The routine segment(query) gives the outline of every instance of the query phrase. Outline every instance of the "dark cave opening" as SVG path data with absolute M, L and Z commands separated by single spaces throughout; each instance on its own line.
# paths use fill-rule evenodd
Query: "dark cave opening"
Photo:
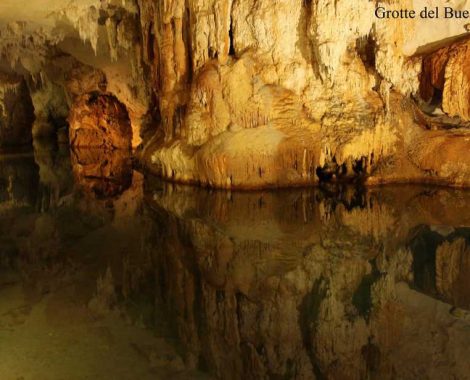
M 316 168 L 316 174 L 320 182 L 320 183 L 337 182 L 357 182 L 362 180 L 370 173 L 371 169 L 370 167 L 372 163 L 369 163 L 366 156 L 355 159 L 351 158 L 340 164 L 337 163 L 336 157 L 334 157 L 323 165 Z
M 155 43 L 154 24 L 150 22 L 148 29 L 147 49 L 147 55 L 149 62 L 153 62 L 155 58 L 155 54 L 154 49 Z
M 423 58 L 422 69 L 419 79 L 420 86 L 419 87 L 419 94 L 422 105 L 421 106 L 422 111 L 427 114 L 431 114 L 438 109 L 442 110 L 443 95 L 445 83 L 445 69 L 448 61 L 447 50 L 443 50 L 431 54 Z
M 443 90 L 438 88 L 434 88 L 434 93 L 430 102 L 430 105 L 436 108 L 438 108 L 436 107 L 442 108 L 443 98 Z
M 230 42 L 229 49 L 229 56 L 235 56 L 236 54 L 236 53 L 234 45 L 233 25 L 233 20 L 231 18 L 230 22 L 229 35 L 229 44 Z
M 376 64 L 376 57 L 377 45 L 374 37 L 371 33 L 367 36 L 358 38 L 356 41 L 356 49 L 364 65 L 368 69 L 375 70 Z
M 68 128 L 68 122 L 66 117 L 65 117 L 54 115 L 51 111 L 48 116 L 48 121 L 53 127 L 54 131 L 57 131 L 61 129 Z
M 158 128 L 161 124 L 161 114 L 159 108 L 158 98 L 154 91 L 151 95 L 151 99 L 150 103 L 149 110 L 145 115 L 142 124 L 140 132 L 140 136 L 144 143 L 150 141 L 153 136 L 157 133 Z
M 32 130 L 35 119 L 35 110 L 30 90 L 26 81 L 23 77 L 19 75 L 0 72 L 0 84 L 6 83 L 5 90 L 0 88 L 3 106 L 0 110 L 0 148 L 19 146 L 27 146 L 31 144 L 32 138 Z

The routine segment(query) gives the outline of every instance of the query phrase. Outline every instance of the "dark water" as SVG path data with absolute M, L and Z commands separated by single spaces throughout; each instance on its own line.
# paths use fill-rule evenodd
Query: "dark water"
M 368 189 L 341 188 L 246 192 L 220 192 L 168 184 L 134 170 L 131 158 L 119 153 L 85 150 L 70 154 L 68 149 L 37 144 L 32 154 L 9 154 L 0 156 L 0 379 L 189 379 L 198 378 L 243 379 L 470 379 L 470 192 L 440 188 L 409 186 Z

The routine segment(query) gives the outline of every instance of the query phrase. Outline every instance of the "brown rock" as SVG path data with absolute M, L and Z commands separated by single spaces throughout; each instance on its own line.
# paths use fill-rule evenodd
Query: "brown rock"
M 443 111 L 452 116 L 458 116 L 465 120 L 470 120 L 470 62 L 470 42 L 466 42 L 458 45 L 453 49 L 448 62 L 445 73 L 445 85 L 443 97 Z
M 420 88 L 420 94 L 423 100 L 427 101 L 431 100 L 436 89 L 443 91 L 445 83 L 445 72 L 447 64 L 449 60 L 449 55 L 451 50 L 449 47 L 445 47 L 430 55 L 425 57 L 423 60 L 423 67 L 421 75 Z
M 112 149 L 131 149 L 132 131 L 130 121 L 126 108 L 113 96 L 96 93 L 92 93 L 83 96 L 78 99 L 73 106 L 69 118 L 70 128 L 69 133 L 71 146 L 76 147 L 88 147 Z

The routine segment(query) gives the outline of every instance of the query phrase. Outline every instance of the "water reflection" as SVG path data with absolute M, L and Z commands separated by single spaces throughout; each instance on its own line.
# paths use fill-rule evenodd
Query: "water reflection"
M 100 199 L 104 199 L 116 197 L 120 195 L 131 186 L 133 173 L 132 160 L 128 152 L 120 150 L 112 150 L 92 149 L 74 148 L 71 152 L 73 171 L 76 184 L 93 193 L 96 198 Z
M 0 206 L 2 210 L 14 207 L 29 206 L 34 205 L 36 197 L 36 190 L 39 178 L 36 164 L 34 158 L 31 154 L 23 154 L 18 157 L 14 155 L 9 155 L 4 157 L 0 157 Z
M 470 283 L 470 192 L 442 188 L 404 187 L 368 189 L 343 188 L 245 192 L 220 192 L 168 184 L 134 171 L 131 158 L 116 151 L 81 150 L 70 153 L 66 148 L 36 143 L 33 155 L 5 156 L 0 160 L 0 350 L 2 379 L 33 378 L 39 373 L 49 379 L 72 378 L 144 379 L 148 378 L 303 379 L 470 378 Z
M 470 271 L 470 228 L 455 228 L 448 226 L 420 226 L 416 231 L 416 235 L 409 244 L 414 259 L 413 264 L 414 286 L 421 291 L 456 306 L 470 310 L 470 286 L 468 282 Z
M 249 193 L 210 192 L 172 185 L 147 183 L 146 201 L 154 213 L 152 218 L 157 221 L 150 235 L 159 237 L 152 251 L 158 251 L 157 260 L 160 300 L 167 308 L 186 350 L 186 361 L 208 369 L 221 378 L 327 378 L 331 379 L 400 378 L 469 378 L 470 331 L 469 276 L 470 192 L 440 188 L 406 187 L 372 189 L 360 194 L 354 189 L 341 189 L 332 197 L 331 192 L 319 189 Z
M 0 376 L 1 380 L 20 379 L 105 379 L 206 378 L 198 372 L 185 367 L 173 338 L 167 334 L 163 318 L 155 319 L 151 258 L 147 256 L 142 243 L 146 227 L 142 204 L 143 176 L 132 170 L 130 157 L 91 151 L 76 152 L 71 156 L 67 148 L 36 143 L 32 154 L 3 156 L 0 162 L 0 359 Z
M 72 170 L 69 151 L 67 146 L 63 145 L 58 146 L 54 143 L 49 141 L 39 141 L 34 141 L 34 160 L 39 169 L 39 183 L 37 186 L 31 186 L 30 190 L 36 194 L 38 201 L 38 209 L 43 212 L 59 207 L 64 203 L 73 190 L 73 185 Z

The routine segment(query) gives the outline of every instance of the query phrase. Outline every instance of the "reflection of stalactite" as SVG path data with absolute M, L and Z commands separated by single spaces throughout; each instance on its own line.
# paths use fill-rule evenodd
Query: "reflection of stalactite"
M 40 184 L 37 191 L 38 195 L 37 206 L 43 213 L 49 210 L 55 210 L 67 203 L 72 191 L 73 175 L 70 160 L 70 156 L 68 146 L 63 146 L 59 147 L 47 140 L 34 140 L 34 159 L 39 168 Z
M 88 307 L 94 312 L 100 314 L 105 314 L 109 312 L 115 305 L 117 296 L 116 294 L 115 285 L 112 272 L 110 266 L 106 270 L 105 274 L 98 277 L 96 285 L 96 291 L 94 296 L 89 302 Z

